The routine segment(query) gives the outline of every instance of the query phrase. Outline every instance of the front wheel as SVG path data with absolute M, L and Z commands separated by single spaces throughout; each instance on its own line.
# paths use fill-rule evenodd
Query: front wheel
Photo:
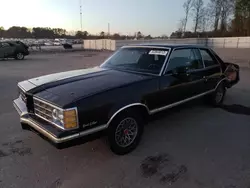
M 109 126 L 108 136 L 110 147 L 113 152 L 118 155 L 123 155 L 128 153 L 134 150 L 140 142 L 143 131 L 143 122 L 142 117 L 140 114 L 133 110 L 128 110 L 130 111 L 123 112 L 116 117 L 111 123 L 110 128 Z
M 15 59 L 19 60 L 23 60 L 24 58 L 24 54 L 20 52 L 15 55 Z

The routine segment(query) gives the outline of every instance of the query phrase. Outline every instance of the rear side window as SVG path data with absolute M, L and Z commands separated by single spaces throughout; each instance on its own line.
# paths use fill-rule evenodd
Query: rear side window
M 204 49 L 200 49 L 200 52 L 205 65 L 205 67 L 213 66 L 215 65 L 219 65 L 217 61 L 212 55 L 209 51 L 210 50 Z

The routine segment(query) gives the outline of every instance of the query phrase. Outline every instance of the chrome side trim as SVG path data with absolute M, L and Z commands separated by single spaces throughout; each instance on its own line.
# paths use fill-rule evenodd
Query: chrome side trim
M 198 95 L 194 96 L 190 98 L 184 99 L 186 100 L 179 101 L 175 103 L 170 104 L 166 106 L 152 110 L 148 113 L 151 115 L 167 109 L 174 107 L 187 102 L 195 99 L 206 95 L 215 91 L 214 89 L 209 91 L 208 91 L 204 93 L 202 93 Z
M 108 129 L 108 124 L 106 124 L 99 126 L 82 132 L 80 132 L 80 137 L 85 136 L 98 132 L 106 129 L 107 127 Z
M 23 123 L 27 124 L 46 137 L 50 140 L 55 143 L 61 143 L 65 142 L 78 138 L 92 134 L 98 132 L 107 128 L 107 125 L 102 125 L 98 127 L 84 131 L 68 136 L 60 138 L 58 138 L 54 135 L 48 131 L 39 126 L 39 124 L 34 121 L 33 120 L 22 117 L 21 118 L 20 120 L 22 124 Z
M 112 115 L 112 116 L 109 120 L 107 124 L 107 128 L 109 126 L 111 122 L 115 117 L 115 116 L 121 112 L 122 111 L 130 107 L 137 106 L 141 106 L 145 107 L 148 113 L 151 114 L 149 113 L 149 109 L 145 104 L 139 103 L 134 103 L 127 105 L 121 108 Z

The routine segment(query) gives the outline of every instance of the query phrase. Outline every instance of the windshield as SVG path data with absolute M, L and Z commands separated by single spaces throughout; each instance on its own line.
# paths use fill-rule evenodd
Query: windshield
M 159 74 L 163 66 L 165 60 L 168 53 L 168 49 L 160 48 L 156 48 L 131 47 L 127 48 L 122 48 L 103 64 L 102 67 L 106 68 L 110 68 L 122 70 L 141 72 L 144 73 Z

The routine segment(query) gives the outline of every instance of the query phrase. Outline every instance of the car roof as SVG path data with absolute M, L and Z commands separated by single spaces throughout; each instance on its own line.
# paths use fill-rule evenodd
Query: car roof
M 140 47 L 153 47 L 151 48 L 155 47 L 170 48 L 180 48 L 184 47 L 193 48 L 209 48 L 203 45 L 198 45 L 182 44 L 167 44 L 169 43 L 163 44 L 151 43 L 147 44 L 143 43 L 145 44 L 137 44 L 131 45 L 127 45 L 127 47 L 139 46 Z

